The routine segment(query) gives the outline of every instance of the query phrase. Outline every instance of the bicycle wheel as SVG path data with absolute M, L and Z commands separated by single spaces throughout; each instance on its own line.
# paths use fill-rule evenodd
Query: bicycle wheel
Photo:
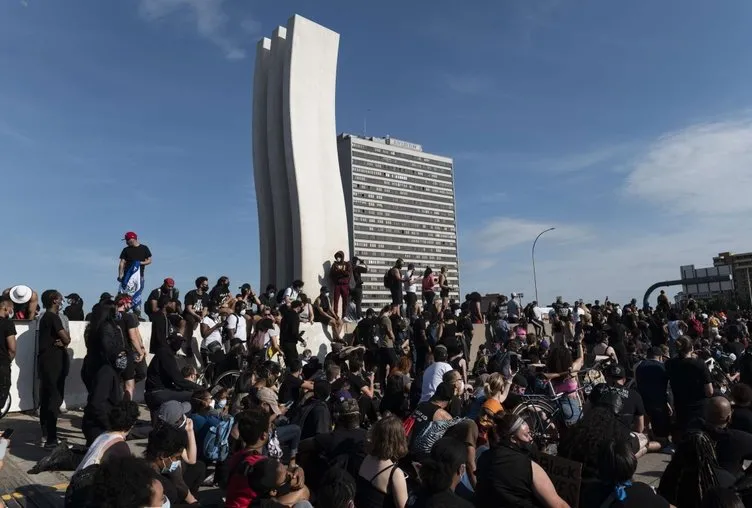
M 555 417 L 555 411 L 553 407 L 543 402 L 529 402 L 518 405 L 512 412 L 521 417 L 528 425 L 533 435 L 534 440 L 539 450 L 546 453 L 555 454 L 561 437 L 561 433 Z
M 7 397 L 6 401 L 2 408 L 0 410 L 0 418 L 3 418 L 8 413 L 10 408 L 12 404 L 12 401 L 10 393 L 9 393 Z
M 220 375 L 212 386 L 210 390 L 211 394 L 215 394 L 218 390 L 223 388 L 229 390 L 233 390 L 235 387 L 237 382 L 241 375 L 241 371 L 237 370 L 231 370 L 227 371 Z

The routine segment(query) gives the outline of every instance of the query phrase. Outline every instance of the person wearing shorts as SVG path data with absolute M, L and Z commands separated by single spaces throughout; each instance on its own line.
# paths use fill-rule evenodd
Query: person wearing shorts
M 128 312 L 132 304 L 131 296 L 123 294 L 118 296 L 115 301 L 117 316 L 117 323 L 121 330 L 125 342 L 124 346 L 127 352 L 128 363 L 125 369 L 121 374 L 121 378 L 124 383 L 124 398 L 127 400 L 133 400 L 135 389 L 135 385 L 146 378 L 147 365 L 146 364 L 146 352 L 141 335 L 140 335 L 138 318 L 132 313 Z

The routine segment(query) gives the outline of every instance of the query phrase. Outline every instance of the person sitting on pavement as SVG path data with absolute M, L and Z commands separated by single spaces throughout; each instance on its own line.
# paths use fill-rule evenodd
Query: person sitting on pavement
M 294 464 L 297 456 L 301 433 L 301 429 L 298 425 L 287 423 L 286 419 L 279 418 L 287 414 L 287 406 L 278 404 L 278 397 L 275 391 L 267 387 L 262 387 L 257 390 L 254 397 L 252 397 L 254 403 L 269 415 L 271 425 L 270 432 L 271 438 L 265 453 L 271 457 L 281 459 L 283 455 L 283 450 L 289 449 L 290 464 Z
M 637 468 L 638 460 L 633 451 L 633 445 L 626 441 L 605 441 L 600 447 L 598 457 L 599 469 L 598 482 L 584 485 L 585 490 L 581 496 L 580 506 L 638 508 L 650 507 L 661 508 L 670 508 L 669 502 L 655 492 L 651 486 L 643 482 L 633 481 L 633 476 Z
M 183 344 L 183 337 L 175 334 L 169 337 L 167 345 L 158 349 L 148 366 L 145 390 L 145 402 L 152 411 L 157 409 L 163 403 L 168 401 L 189 402 L 194 392 L 203 389 L 201 385 L 185 379 L 181 373 L 176 356 Z
M 190 402 L 192 409 L 189 416 L 193 423 L 193 428 L 200 460 L 207 461 L 202 455 L 204 447 L 204 442 L 211 428 L 217 426 L 227 417 L 226 410 L 227 406 L 215 407 L 217 404 L 209 391 L 204 389 L 194 393 Z
M 101 464 L 113 458 L 131 456 L 131 452 L 126 440 L 128 434 L 138 421 L 139 417 L 139 406 L 136 402 L 124 400 L 110 409 L 108 416 L 108 422 L 107 431 L 99 435 L 89 446 L 86 453 L 76 469 L 76 473 L 94 464 Z
M 752 459 L 752 434 L 744 431 L 729 428 L 732 416 L 732 408 L 728 399 L 721 396 L 711 397 L 706 405 L 703 420 L 699 420 L 690 426 L 690 430 L 700 430 L 708 434 L 714 445 L 719 466 L 727 471 L 738 480 L 744 475 L 744 462 Z
M 238 415 L 236 420 L 235 427 L 240 438 L 242 449 L 230 457 L 227 464 L 227 483 L 225 508 L 248 508 L 258 498 L 260 493 L 255 490 L 259 485 L 251 485 L 249 474 L 253 472 L 259 463 L 269 459 L 264 453 L 271 436 L 270 415 L 260 408 L 253 408 Z M 291 468 L 287 470 L 292 472 L 297 470 Z M 302 475 L 302 469 L 297 469 L 301 472 L 296 474 Z
M 3 291 L 2 296 L 8 296 L 14 305 L 13 319 L 18 320 L 32 320 L 36 318 L 39 308 L 39 298 L 37 292 L 33 290 L 28 286 L 24 285 L 18 285 L 8 288 Z
M 169 501 L 165 494 L 160 476 L 146 460 L 134 457 L 123 457 L 108 462 L 102 465 L 93 477 L 90 491 L 90 495 L 87 499 L 69 504 L 66 497 L 66 508 L 95 508 L 108 507 L 131 508 L 169 506 Z
M 346 470 L 350 474 L 356 477 L 365 454 L 365 446 L 367 439 L 367 431 L 360 426 L 360 413 L 358 402 L 354 399 L 350 398 L 337 403 L 334 410 L 335 425 L 333 432 L 321 433 L 300 442 L 300 452 L 303 457 L 302 462 L 309 478 L 318 479 L 329 464 L 336 464 Z M 324 460 L 325 464 L 318 461 L 319 457 Z
M 465 473 L 466 455 L 466 445 L 461 441 L 448 437 L 443 437 L 433 446 L 430 456 L 421 462 L 420 473 L 420 488 L 415 501 L 410 507 L 415 508 L 426 508 L 438 506 L 451 506 L 457 508 L 473 508 L 474 505 L 458 496 L 455 491 Z
M 159 475 L 159 479 L 162 484 L 164 492 L 172 507 L 181 506 L 187 506 L 198 503 L 195 497 L 185 484 L 181 472 L 181 458 L 186 451 L 188 444 L 188 433 L 184 430 L 177 429 L 170 425 L 161 425 L 149 434 L 148 441 L 144 456 L 151 466 Z
M 302 469 L 298 467 L 291 470 L 277 459 L 271 458 L 258 462 L 247 474 L 248 483 L 251 489 L 256 492 L 258 497 L 250 504 L 250 508 L 284 508 L 288 507 L 301 508 L 311 507 L 310 503 L 305 502 L 310 498 L 309 488 L 305 485 L 305 477 Z
M 619 394 L 622 401 L 619 417 L 624 424 L 630 429 L 635 455 L 639 458 L 649 452 L 656 452 L 662 448 L 661 444 L 655 441 L 650 441 L 646 433 L 645 414 L 645 409 L 641 395 L 634 388 L 626 388 L 626 369 L 618 364 L 612 364 L 607 367 L 605 372 L 607 383 L 612 390 Z

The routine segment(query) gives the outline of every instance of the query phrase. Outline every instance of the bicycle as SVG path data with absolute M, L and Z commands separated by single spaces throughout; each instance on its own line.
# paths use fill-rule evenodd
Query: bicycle
M 565 414 L 564 402 L 570 405 L 571 395 L 577 393 L 581 407 L 585 396 L 591 391 L 594 384 L 593 379 L 600 379 L 601 373 L 597 368 L 590 368 L 577 371 L 578 377 L 582 377 L 577 389 L 567 392 L 555 393 L 551 380 L 546 382 L 548 394 L 527 394 L 523 396 L 523 402 L 513 409 L 513 413 L 521 417 L 529 426 L 535 442 L 539 450 L 546 453 L 555 454 L 561 437 L 573 423 L 568 423 Z M 581 411 L 578 420 L 582 417 Z

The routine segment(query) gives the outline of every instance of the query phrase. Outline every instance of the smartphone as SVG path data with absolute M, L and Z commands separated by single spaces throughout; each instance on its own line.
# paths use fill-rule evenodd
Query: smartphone
M 14 433 L 14 429 L 10 428 L 7 428 L 0 437 L 5 439 L 9 439 L 12 435 Z

